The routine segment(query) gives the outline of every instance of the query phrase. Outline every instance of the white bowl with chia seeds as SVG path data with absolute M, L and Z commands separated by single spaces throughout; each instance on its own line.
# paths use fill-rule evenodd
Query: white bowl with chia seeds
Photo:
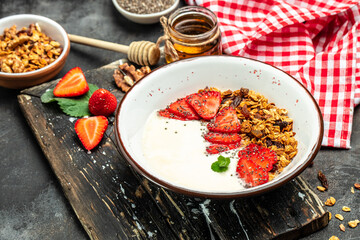
M 115 116 L 115 133 L 117 145 L 123 156 L 136 171 L 158 185 L 176 192 L 197 197 L 216 198 L 228 198 L 247 197 L 264 193 L 279 187 L 296 177 L 311 163 L 320 149 L 323 136 L 323 122 L 320 109 L 310 92 L 296 79 L 283 71 L 263 62 L 247 58 L 223 55 L 217 55 L 192 58 L 181 60 L 165 65 L 154 70 L 139 81 L 128 91 L 119 104 Z M 197 129 L 201 132 L 201 127 L 194 126 L 195 122 L 177 123 L 173 121 L 151 121 L 153 112 L 165 108 L 170 102 L 193 93 L 207 86 L 214 87 L 222 91 L 247 88 L 259 93 L 280 108 L 288 110 L 288 116 L 293 119 L 293 132 L 298 143 L 296 155 L 280 174 L 271 181 L 264 184 L 249 188 L 241 187 L 235 173 L 224 172 L 220 174 L 212 171 L 210 165 L 216 160 L 204 153 L 203 141 L 201 134 L 197 134 Z M 228 167 L 235 170 L 237 162 L 236 158 L 232 158 L 232 162 Z M 154 162 L 149 162 L 150 158 L 156 158 Z M 199 147 L 201 151 L 193 151 Z M 176 149 L 184 149 L 178 153 Z M 209 166 L 202 169 L 203 164 Z M 176 138 L 170 138 L 176 134 Z
M 134 22 L 142 24 L 151 24 L 159 22 L 161 17 L 169 14 L 177 8 L 179 4 L 179 0 L 112 0 L 115 7 L 124 17 Z

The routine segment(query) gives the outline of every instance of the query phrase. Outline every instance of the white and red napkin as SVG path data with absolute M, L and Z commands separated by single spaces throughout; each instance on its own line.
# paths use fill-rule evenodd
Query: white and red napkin
M 324 120 L 324 137 L 321 145 L 342 148 L 350 148 L 350 140 L 352 127 L 354 107 L 360 103 L 360 15 L 360 0 L 225 0 L 185 0 L 190 5 L 197 5 L 205 7 L 211 10 L 217 15 L 222 35 L 222 46 L 225 54 L 243 56 L 259 60 L 273 65 L 287 72 L 295 77 L 311 92 L 318 103 L 322 112 Z

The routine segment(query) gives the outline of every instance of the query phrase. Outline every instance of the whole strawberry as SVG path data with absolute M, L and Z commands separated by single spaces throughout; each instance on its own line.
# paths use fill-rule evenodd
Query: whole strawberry
M 93 115 L 98 116 L 108 116 L 114 112 L 116 108 L 117 104 L 117 100 L 115 96 L 107 90 L 102 88 L 100 88 L 93 93 L 89 100 L 89 110 Z

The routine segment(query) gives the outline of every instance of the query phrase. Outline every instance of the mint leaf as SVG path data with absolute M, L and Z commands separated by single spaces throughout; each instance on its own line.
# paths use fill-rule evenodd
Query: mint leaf
M 216 162 L 212 163 L 211 168 L 213 171 L 218 172 L 225 172 L 228 168 L 229 163 L 230 165 L 230 158 L 226 157 L 224 157 L 220 155 L 218 158 L 218 160 Z
M 79 97 L 69 98 L 63 98 L 55 97 L 53 94 L 53 89 L 50 89 L 45 92 L 41 97 L 42 104 L 43 103 L 47 103 L 54 102 L 56 101 L 60 107 L 61 110 L 66 114 L 73 117 L 79 117 L 90 116 L 91 114 L 89 111 L 88 106 L 88 102 L 90 98 L 94 91 L 95 91 L 99 88 L 97 86 L 93 84 L 89 84 L 89 91 L 85 94 Z
M 41 96 L 41 99 L 42 103 L 47 103 L 51 102 L 56 101 L 55 99 L 55 95 L 54 97 L 53 92 L 54 88 L 50 89 L 47 89 L 45 93 Z

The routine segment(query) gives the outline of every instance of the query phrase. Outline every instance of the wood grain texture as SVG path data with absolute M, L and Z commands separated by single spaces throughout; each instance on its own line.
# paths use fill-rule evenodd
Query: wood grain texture
M 48 89 L 56 85 L 56 80 L 33 88 L 22 91 L 18 98 L 19 103 L 26 119 L 60 183 L 66 196 L 80 221 L 91 239 L 295 239 L 309 234 L 322 228 L 328 224 L 328 213 L 317 196 L 303 179 L 299 177 L 278 189 L 263 195 L 251 198 L 230 200 L 220 200 L 193 198 L 178 194 L 159 187 L 140 176 L 131 168 L 118 151 L 116 147 L 113 126 L 114 117 L 109 118 L 110 122 L 109 127 L 100 145 L 89 154 L 83 148 L 74 130 L 75 119 L 65 115 L 60 111 L 56 103 L 42 104 L 39 97 Z M 88 82 L 110 90 L 120 100 L 123 95 L 116 87 L 113 81 L 112 74 L 118 63 L 113 63 L 101 68 L 85 72 Z

